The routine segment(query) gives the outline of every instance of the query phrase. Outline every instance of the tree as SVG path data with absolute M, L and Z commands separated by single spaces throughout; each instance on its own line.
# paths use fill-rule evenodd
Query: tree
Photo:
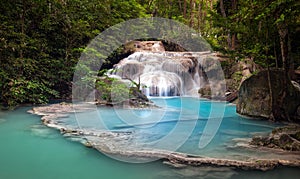
M 108 27 L 123 21 L 134 18 L 146 16 L 145 9 L 135 0 L 113 1 L 104 0 L 101 2 L 94 0 L 56 0 L 52 1 L 44 0 L 37 1 L 33 0 L 13 0 L 11 1 L 0 1 L 0 7 L 1 13 L 0 18 L 1 22 L 0 27 L 0 84 L 1 94 L 0 101 L 9 106 L 14 106 L 20 103 L 45 103 L 49 98 L 58 97 L 69 97 L 71 90 L 71 82 L 73 77 L 74 69 L 80 55 L 81 51 L 89 42 L 93 38 Z

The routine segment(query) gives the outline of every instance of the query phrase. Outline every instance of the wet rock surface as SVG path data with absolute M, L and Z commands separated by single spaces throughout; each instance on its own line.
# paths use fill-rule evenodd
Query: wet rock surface
M 300 151 L 300 126 L 295 124 L 296 125 L 291 125 L 274 129 L 270 135 L 268 136 L 257 136 L 253 137 L 250 143 L 252 145 L 256 146 L 260 146 L 269 148 L 280 149 L 290 151 Z

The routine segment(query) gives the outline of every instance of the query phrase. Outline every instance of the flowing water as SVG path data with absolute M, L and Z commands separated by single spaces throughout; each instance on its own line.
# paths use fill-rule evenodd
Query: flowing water
M 213 178 L 297 178 L 300 174 L 299 168 L 280 167 L 273 170 L 264 172 L 260 171 L 244 171 L 223 167 L 195 167 L 175 168 L 164 164 L 160 161 L 136 164 L 117 161 L 108 157 L 93 149 L 87 148 L 81 144 L 64 138 L 57 130 L 45 127 L 41 124 L 40 117 L 26 112 L 31 107 L 21 107 L 14 111 L 0 112 L 0 178 L 7 179 L 30 178 L 103 178 Z M 134 130 L 137 135 L 136 140 L 142 142 L 156 141 L 172 131 L 178 118 L 183 119 L 183 129 L 190 124 L 195 124 L 195 128 L 188 139 L 178 151 L 187 153 L 217 157 L 223 157 L 230 156 L 228 158 L 241 157 L 238 149 L 229 147 L 237 141 L 240 141 L 258 132 L 270 132 L 275 125 L 267 122 L 250 120 L 240 117 L 235 114 L 235 106 L 231 105 L 226 105 L 224 117 L 218 130 L 214 137 L 207 146 L 203 148 L 199 148 L 199 141 L 204 130 L 203 125 L 208 122 L 204 119 L 210 115 L 207 113 L 213 104 L 216 110 L 220 104 L 219 102 L 210 102 L 206 100 L 198 100 L 191 98 L 169 98 L 164 100 L 158 99 L 152 99 L 159 105 L 165 104 L 166 110 L 162 110 L 164 115 L 159 121 L 144 121 L 138 125 L 132 121 L 128 121 L 120 120 L 118 110 L 114 110 L 113 114 L 110 108 L 98 108 L 98 113 L 107 117 L 105 122 L 107 128 L 114 130 Z M 148 110 L 134 110 L 129 111 L 119 110 L 123 112 L 132 112 L 137 116 L 149 116 L 152 112 Z M 75 125 L 73 114 L 66 118 L 60 119 L 65 121 L 65 125 Z M 91 120 L 86 120 L 86 123 L 78 121 L 87 128 L 95 121 Z M 200 103 L 196 110 L 194 107 L 196 103 Z M 197 117 L 193 111 L 200 111 Z M 87 113 L 85 118 L 89 119 Z M 158 115 L 157 111 L 153 111 Z
M 223 72 L 218 71 L 221 67 L 218 60 L 209 52 L 135 52 L 115 65 L 114 70 L 110 71 L 110 76 L 125 79 L 130 79 L 138 83 L 140 82 L 143 88 L 141 89 L 146 96 L 169 96 L 198 95 L 199 88 L 204 86 L 207 82 L 203 74 L 205 72 L 209 74 L 207 77 L 212 79 L 215 76 L 222 77 Z M 213 73 L 209 72 L 214 69 Z M 219 83 L 222 80 L 218 80 Z

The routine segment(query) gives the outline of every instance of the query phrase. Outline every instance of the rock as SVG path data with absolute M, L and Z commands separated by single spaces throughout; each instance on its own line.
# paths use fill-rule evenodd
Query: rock
M 87 142 L 84 142 L 85 147 L 89 148 L 93 148 L 93 146 L 89 141 L 85 141 Z
M 241 86 L 239 90 L 237 108 L 237 113 L 248 116 L 255 117 L 270 119 L 275 118 L 273 119 L 278 120 L 287 121 L 292 120 L 295 122 L 300 122 L 300 121 L 296 116 L 298 106 L 300 106 L 300 90 L 299 92 L 289 80 L 286 87 L 284 84 L 284 80 L 283 78 L 284 74 L 284 70 L 275 69 L 270 71 L 270 82 L 272 90 L 272 104 L 271 99 L 268 80 L 268 71 L 266 70 L 261 71 L 255 75 L 253 75 L 249 78 L 244 81 Z M 286 95 L 283 88 L 287 88 L 288 93 Z M 289 115 L 290 119 L 286 117 Z
M 125 45 L 127 51 L 135 52 L 142 51 L 160 52 L 166 51 L 165 50 L 163 43 L 160 41 L 133 41 Z
M 260 136 L 256 136 L 254 137 L 253 137 L 250 143 L 251 145 L 264 146 L 267 144 L 268 139 L 269 138 Z
M 241 84 L 244 80 L 248 78 L 255 72 L 256 72 L 263 69 L 261 67 L 253 61 L 254 60 L 249 58 L 242 60 L 236 61 L 228 58 L 228 57 L 219 55 L 219 56 L 226 80 L 226 84 L 227 90 L 233 92 L 238 90 Z
M 293 143 L 293 139 L 287 134 L 282 134 L 281 136 L 280 134 L 279 142 L 279 144 L 278 142 L 280 148 L 287 150 L 290 150 L 292 148 L 291 145 Z
M 199 89 L 198 92 L 199 93 L 201 97 L 208 98 L 212 97 L 211 96 L 211 89 L 209 85 L 205 85 L 204 87 Z
M 274 129 L 270 135 L 268 137 L 256 136 L 253 137 L 250 143 L 250 145 L 261 146 L 265 147 L 270 148 L 280 149 L 290 151 L 300 151 L 300 126 L 296 125 L 289 125 L 291 126 L 287 126 Z
M 204 84 L 209 83 L 207 77 L 207 75 L 211 75 L 212 79 L 216 78 L 216 82 L 221 75 L 218 75 L 224 73 L 226 87 L 222 86 L 223 84 L 217 86 L 214 84 L 219 84 L 214 82 L 210 83 L 211 87 L 215 89 L 219 89 L 218 88 L 222 90 L 226 88 L 226 91 L 229 92 L 235 93 L 239 88 L 241 84 L 244 80 L 248 78 L 255 72 L 262 69 L 259 65 L 258 65 L 251 59 L 246 59 L 239 61 L 238 61 L 231 59 L 227 56 L 225 56 L 221 54 L 216 54 L 216 56 L 215 56 L 221 64 L 222 68 L 222 73 L 215 70 L 218 69 L 213 64 L 209 64 L 210 60 L 209 59 L 205 59 L 201 62 L 205 64 L 201 66 L 206 66 L 208 67 L 202 69 L 203 73 L 199 76 L 204 76 L 205 82 L 204 80 Z M 211 98 L 211 93 L 210 88 L 207 87 L 207 85 L 202 85 L 198 92 L 201 96 L 207 98 Z M 235 100 L 230 100 L 230 102 L 232 102 L 236 103 L 236 98 L 233 99 Z M 214 77 L 213 74 L 217 74 Z M 220 96 L 223 95 L 222 93 Z

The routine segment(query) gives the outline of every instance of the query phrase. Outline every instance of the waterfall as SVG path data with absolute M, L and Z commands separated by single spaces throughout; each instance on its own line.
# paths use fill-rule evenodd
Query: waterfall
M 115 77 L 116 76 L 122 79 L 128 79 L 133 80 L 138 83 L 139 81 L 141 84 L 141 89 L 144 94 L 148 96 L 186 96 L 184 95 L 193 96 L 198 95 L 198 91 L 201 86 L 203 79 L 200 65 L 202 59 L 206 57 L 211 52 L 158 52 L 140 51 L 132 54 L 115 65 L 110 75 Z

